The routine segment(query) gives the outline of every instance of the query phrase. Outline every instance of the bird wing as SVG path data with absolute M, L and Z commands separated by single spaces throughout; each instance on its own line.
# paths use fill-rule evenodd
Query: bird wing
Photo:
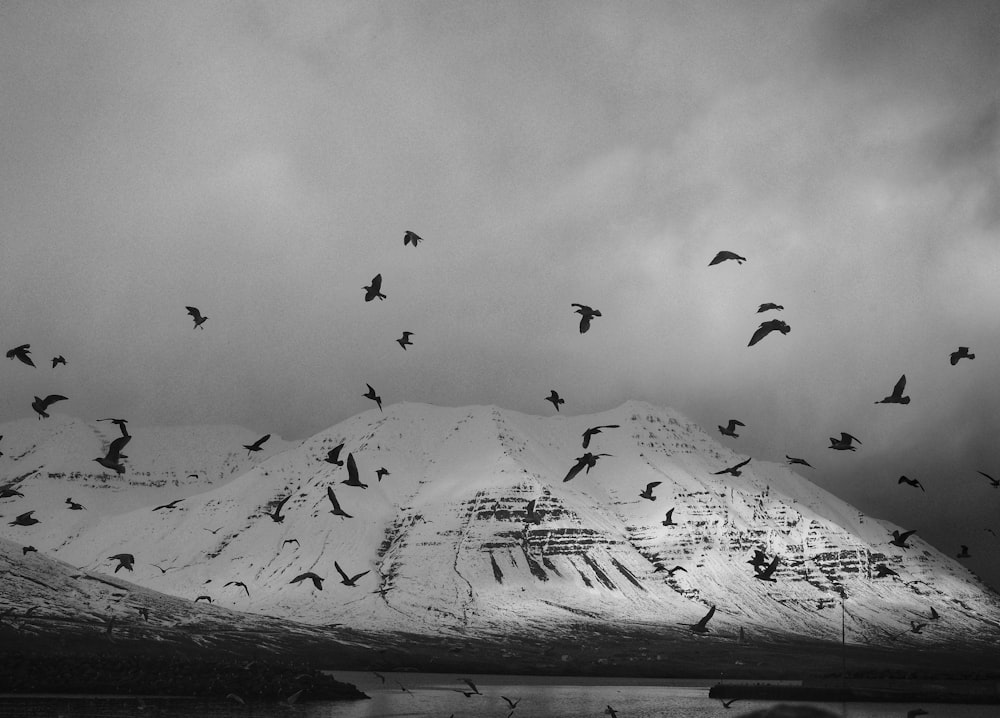
M 349 477 L 348 482 L 354 484 L 360 483 L 358 469 L 352 453 L 348 453 L 347 466 Z
M 187 313 L 193 317 L 196 320 L 200 319 L 202 316 L 198 308 L 191 306 L 186 306 Z
M 899 543 L 904 543 L 912 534 L 916 533 L 916 530 L 911 530 L 902 533 L 898 535 L 898 539 Z
M 529 501 L 526 507 L 526 512 L 529 516 L 534 513 L 535 506 L 536 500 L 532 499 L 533 500 Z
M 275 515 L 280 514 L 282 508 L 287 501 L 291 498 L 292 494 L 290 494 L 287 496 L 278 503 L 273 513 Z
M 567 482 L 574 478 L 584 467 L 586 465 L 586 461 L 581 458 L 577 460 L 577 462 L 569 471 L 563 480 L 563 482 Z
M 355 575 L 349 579 L 349 583 L 353 583 L 358 579 L 370 572 L 370 569 Z
M 841 441 L 845 442 L 856 441 L 859 445 L 863 443 L 860 440 L 853 436 L 845 432 L 841 432 Z
M 335 511 L 340 512 L 342 510 L 331 486 L 327 486 L 327 491 L 328 497 L 333 506 Z
M 731 468 L 735 469 L 738 469 L 750 463 L 751 459 L 752 458 L 748 458 L 742 462 L 739 463 L 733 467 Z
M 770 578 L 776 569 L 779 562 L 779 557 L 775 556 L 767 567 L 761 571 L 757 574 L 762 578 Z
M 729 429 L 731 430 L 736 426 L 740 426 L 742 427 L 746 425 L 742 422 L 738 420 L 734 419 L 730 419 L 729 422 Z
M 646 486 L 646 492 L 651 492 L 655 487 L 659 486 L 663 482 L 659 481 L 654 481 L 656 482 L 649 482 Z
M 335 560 L 335 568 L 339 574 L 340 574 L 344 581 L 350 581 L 350 579 L 347 575 Z
M 371 288 L 374 293 L 379 293 L 382 281 L 382 277 L 380 273 L 375 275 L 372 280 L 371 284 Z
M 900 377 L 900 378 L 895 385 L 892 394 L 893 397 L 901 398 L 905 388 L 906 380 L 905 374 Z
M 270 434 L 266 434 L 256 442 L 254 444 L 255 447 L 259 448 L 269 439 L 271 435 Z
M 774 327 L 765 322 L 756 330 L 752 336 L 750 341 L 747 346 L 753 346 L 769 334 L 774 328 Z
M 66 396 L 53 394 L 54 395 L 49 395 L 42 400 L 43 408 L 46 408 L 53 403 L 59 401 L 69 399 Z

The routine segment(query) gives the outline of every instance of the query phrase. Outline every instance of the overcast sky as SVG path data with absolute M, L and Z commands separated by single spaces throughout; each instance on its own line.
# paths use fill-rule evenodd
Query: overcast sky
M 733 417 L 748 425 L 728 446 L 759 459 L 807 458 L 804 475 L 869 513 L 915 529 L 951 556 L 968 543 L 971 567 L 1000 586 L 999 495 L 977 471 L 1000 477 L 1000 160 L 998 130 L 1000 5 L 994 2 L 835 2 L 538 3 L 6 2 L 0 5 L 0 332 L 4 350 L 30 342 L 38 369 L 5 360 L 0 370 L 0 421 L 28 417 L 33 394 L 67 394 L 55 410 L 80 417 L 125 416 L 135 425 L 229 423 L 300 440 L 373 405 L 361 396 L 371 382 L 387 404 L 408 400 L 447 405 L 492 404 L 533 414 L 554 414 L 544 397 L 556 388 L 569 415 L 605 410 L 631 398 L 674 407 L 709 430 Z M 791 332 L 746 347 L 768 300 L 782 304 Z M 875 405 L 905 372 L 910 406 Z M 603 313 L 583 336 L 570 303 L 589 304 Z M 862 439 L 857 453 L 829 451 L 829 438 L 844 430 Z M 380 271 L 387 300 L 365 304 L 362 288 Z M 722 248 L 747 256 L 747 264 L 707 265 Z M 197 331 L 184 306 L 197 305 L 210 319 Z M 977 356 L 951 367 L 948 354 L 967 345 Z M 927 493 L 895 483 L 901 473 L 922 481 Z M 417 249 L 401 244 L 405 229 L 425 238 Z M 404 329 L 415 333 L 405 354 L 395 342 Z M 50 368 L 59 353 L 69 365 Z

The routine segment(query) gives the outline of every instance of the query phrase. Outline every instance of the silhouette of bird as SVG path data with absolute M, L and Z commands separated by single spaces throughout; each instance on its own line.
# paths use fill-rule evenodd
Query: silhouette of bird
M 905 388 L 906 380 L 905 374 L 900 376 L 900 378 L 895 385 L 891 394 L 880 400 L 873 403 L 896 403 L 905 405 L 910 403 L 910 397 L 902 395 Z
M 981 471 L 977 472 L 986 478 L 990 481 L 993 488 L 1000 488 L 1000 481 L 985 473 Z
M 390 475 L 389 471 L 383 467 L 380 467 L 376 472 L 379 483 L 384 476 Z
M 245 590 L 247 596 L 250 597 L 249 591 L 245 583 L 241 581 L 230 581 L 223 585 L 227 588 L 229 585 L 233 585 L 241 587 Z
M 692 624 L 690 627 L 693 632 L 700 633 L 705 633 L 709 632 L 707 625 L 711 618 L 715 615 L 716 608 L 714 604 L 709 610 L 707 614 L 695 624 Z
M 939 620 L 940 618 L 940 614 L 933 608 L 935 607 L 930 607 L 930 620 Z
M 53 370 L 57 365 L 61 364 L 65 366 L 67 363 L 63 355 L 59 355 L 52 358 L 51 363 Z
M 107 421 L 116 424 L 119 428 L 121 432 L 122 436 L 129 436 L 127 429 L 127 425 L 128 421 L 125 419 L 112 418 L 111 417 L 107 418 L 99 419 L 96 421 Z
M 507 703 L 510 710 L 515 709 L 521 700 L 521 698 L 514 700 L 502 695 L 500 697 Z
M 28 526 L 40 523 L 40 521 L 32 517 L 34 510 L 31 510 L 19 515 L 8 525 L 13 526 L 17 525 L 21 526 Z
M 753 346 L 760 341 L 770 333 L 774 331 L 778 331 L 784 335 L 790 333 L 790 326 L 782 320 L 777 319 L 773 319 L 761 323 L 757 330 L 753 334 L 747 346 L 749 347 Z
M 677 525 L 673 520 L 672 516 L 675 509 L 671 507 L 671 509 L 667 511 L 665 515 L 665 519 L 661 522 L 663 526 L 668 526 Z
M 404 234 L 404 246 L 411 244 L 416 248 L 419 242 L 424 241 L 422 237 L 411 231 L 407 230 Z
M 754 556 L 746 562 L 750 564 L 757 570 L 758 570 L 767 564 L 768 560 L 765 552 L 759 549 L 755 549 Z
M 409 339 L 410 336 L 413 336 L 413 332 L 405 331 L 402 333 L 402 337 L 396 340 L 405 352 L 407 346 L 412 345 L 412 343 Z
M 922 629 L 928 624 L 924 623 L 917 623 L 916 621 L 910 620 L 910 626 L 911 624 L 910 632 L 919 634 L 922 633 Z
M 794 464 L 803 465 L 812 468 L 812 465 L 803 459 L 786 455 L 787 462 L 791 465 Z
M 299 548 L 300 544 L 298 540 L 293 538 L 294 539 L 289 539 L 283 540 L 281 547 L 282 545 L 282 547 L 287 544 L 294 543 Z
M 347 459 L 348 479 L 341 482 L 343 484 L 366 489 L 368 485 L 360 481 L 357 466 L 352 453 L 349 453 Z
M 133 571 L 134 560 L 134 555 L 127 553 L 121 553 L 109 557 L 109 560 L 115 560 L 119 562 L 118 566 L 115 567 L 114 573 L 117 573 L 120 569 L 124 568 L 131 572 Z
M 207 595 L 199 595 L 195 600 L 194 602 L 198 602 L 203 600 L 206 601 L 211 604 L 213 601 L 211 597 Z
M 663 482 L 657 481 L 653 482 L 649 482 L 646 486 L 644 490 L 639 493 L 640 497 L 651 501 L 655 501 L 656 497 L 652 493 L 654 488 L 660 485 Z
M 152 511 L 157 511 L 163 509 L 174 509 L 178 503 L 184 500 L 183 498 L 179 499 L 176 499 L 166 504 L 157 506 L 152 509 Z
M 317 590 L 322 590 L 322 583 L 325 579 L 312 572 L 307 572 L 302 574 L 301 574 L 291 580 L 290 583 L 297 583 L 307 579 L 311 580 L 316 588 Z
M 335 560 L 335 568 L 342 578 L 341 583 L 346 586 L 355 587 L 358 579 L 370 572 L 371 571 L 365 571 L 350 577 L 344 572 Z
M 330 501 L 333 506 L 331 513 L 342 518 L 353 518 L 352 515 L 346 513 L 341 507 L 336 497 L 332 488 L 328 486 L 327 489 L 327 494 Z
M 375 401 L 378 406 L 379 410 L 382 411 L 381 397 L 376 395 L 375 391 L 371 385 L 366 383 L 368 390 L 363 396 L 371 400 Z
M 16 496 L 23 498 L 23 494 L 18 490 L 12 486 L 8 486 L 0 489 L 0 498 L 11 498 Z
M 772 310 L 777 310 L 779 311 L 785 308 L 781 305 L 775 304 L 775 303 L 768 302 L 760 304 L 757 313 L 761 313 Z
M 580 314 L 581 318 L 579 326 L 580 334 L 585 333 L 589 330 L 592 318 L 602 316 L 601 312 L 585 305 L 574 303 L 570 305 L 577 308 L 574 312 Z
M 479 690 L 474 683 L 474 682 L 467 678 L 460 679 L 461 680 L 466 683 L 474 694 L 482 695 Z
M 380 273 L 375 275 L 371 281 L 370 285 L 364 287 L 366 292 L 364 301 L 369 302 L 377 297 L 381 300 L 383 300 L 387 297 L 381 291 L 382 277 Z
M 741 469 L 751 461 L 751 457 L 735 465 L 713 473 L 713 475 L 731 474 L 732 476 L 737 477 L 741 475 L 742 473 Z
M 740 265 L 745 261 L 747 261 L 745 257 L 740 256 L 730 251 L 724 250 L 717 253 L 708 266 L 712 266 L 727 260 L 736 260 Z
M 68 497 L 65 502 L 69 505 L 69 510 L 85 510 L 85 507 L 81 504 L 75 501 Z
M 582 448 L 588 448 L 592 436 L 602 433 L 602 429 L 613 428 L 620 428 L 620 425 L 600 425 L 602 426 L 597 426 L 586 429 L 582 436 L 583 438 Z
M 968 550 L 968 546 L 964 545 L 960 545 L 961 551 L 957 555 L 958 558 L 967 558 L 971 557 Z
M 37 550 L 34 546 L 28 545 L 22 547 L 22 554 L 23 556 L 30 552 L 37 552 Z
M 841 432 L 841 437 L 839 440 L 833 437 L 830 437 L 831 444 L 828 448 L 836 450 L 846 450 L 855 451 L 856 447 L 852 446 L 852 441 L 856 441 L 859 445 L 863 444 L 860 440 L 853 436 L 845 432 Z
M 104 467 L 113 470 L 118 474 L 125 474 L 125 468 L 121 461 L 124 457 L 121 452 L 131 439 L 130 435 L 124 435 L 112 440 L 104 457 L 97 457 L 94 460 Z
M 193 319 L 194 323 L 193 328 L 201 328 L 203 331 L 203 324 L 207 321 L 208 317 L 202 315 L 198 308 L 191 306 L 186 306 L 187 312 Z
M 205 530 L 214 535 L 216 535 L 223 527 L 219 527 L 215 529 L 214 530 L 205 528 L 202 530 Z
M 665 570 L 669 577 L 673 577 L 674 574 L 678 572 L 683 572 L 687 573 L 686 569 L 679 565 L 678 565 L 670 569 L 665 569 Z
M 166 573 L 170 570 L 173 570 L 177 567 L 172 566 L 165 568 L 162 567 L 157 564 L 149 564 L 156 568 L 161 572 L 161 575 Z
M 975 354 L 969 353 L 969 348 L 960 346 L 958 349 L 950 354 L 950 361 L 951 365 L 956 365 L 958 361 L 964 358 L 971 360 L 975 360 Z
M 248 451 L 248 458 L 252 452 L 262 451 L 262 445 L 270 438 L 270 434 L 266 434 L 255 442 L 249 445 L 243 445 Z
M 920 488 L 922 491 L 926 491 L 922 485 L 919 480 L 910 479 L 904 475 L 901 475 L 898 480 L 897 484 L 906 484 L 911 486 Z
M 609 456 L 613 455 L 605 453 L 593 454 L 587 451 L 584 455 L 576 459 L 577 463 L 571 468 L 563 480 L 563 482 L 567 482 L 574 478 L 580 471 L 586 468 L 585 473 L 589 473 L 590 468 L 594 467 L 600 457 Z
M 536 500 L 532 498 L 526 506 L 526 521 L 530 523 L 539 524 L 541 523 L 541 514 L 535 510 Z
M 285 517 L 281 515 L 281 511 L 285 503 L 293 496 L 290 494 L 279 501 L 272 513 L 265 510 L 264 514 L 269 516 L 275 523 L 282 523 Z
M 327 455 L 322 461 L 338 466 L 343 466 L 343 461 L 338 458 L 344 446 L 343 442 L 338 445 L 329 451 Z
M 31 406 L 39 415 L 39 419 L 49 417 L 49 414 L 45 412 L 51 404 L 62 400 L 66 400 L 69 398 L 62 395 L 52 394 L 54 395 L 49 395 L 43 399 L 37 396 L 35 396 Z
M 553 405 L 558 413 L 559 410 L 559 405 L 565 403 L 564 401 L 555 390 L 550 390 L 550 395 L 544 400 L 550 401 Z
M 731 705 L 739 699 L 734 698 L 727 701 L 720 699 L 719 699 L 722 704 L 724 708 L 729 709 L 731 708 Z
M 608 704 L 604 712 L 605 714 L 610 716 L 610 718 L 617 718 L 617 712 L 609 705 Z
M 901 533 L 897 530 L 893 530 L 892 535 L 894 538 L 890 543 L 904 549 L 909 547 L 906 543 L 908 537 L 915 533 L 917 530 L 912 530 Z
M 18 359 L 23 363 L 33 367 L 35 367 L 33 361 L 30 357 L 30 344 L 24 344 L 7 351 L 5 356 L 10 359 Z
M 719 425 L 718 428 L 722 435 L 737 438 L 740 436 L 735 431 L 735 426 L 745 427 L 744 423 L 735 419 L 730 419 L 726 427 Z
M 893 570 L 889 568 L 884 564 L 879 564 L 874 567 L 876 572 L 875 578 L 882 578 L 890 576 L 898 576 L 898 573 Z
M 766 568 L 755 567 L 755 573 L 754 578 L 762 581 L 777 582 L 772 576 L 779 563 L 779 557 L 775 556 Z

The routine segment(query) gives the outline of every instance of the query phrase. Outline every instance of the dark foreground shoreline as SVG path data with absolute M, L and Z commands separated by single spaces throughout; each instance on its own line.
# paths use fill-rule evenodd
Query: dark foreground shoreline
M 902 702 L 976 704 L 1000 704 L 1000 682 L 987 680 L 949 680 L 917 679 L 895 680 L 860 679 L 813 679 L 794 684 L 778 684 L 765 682 L 716 684 L 710 688 L 709 697 L 723 700 L 736 699 L 830 702 Z

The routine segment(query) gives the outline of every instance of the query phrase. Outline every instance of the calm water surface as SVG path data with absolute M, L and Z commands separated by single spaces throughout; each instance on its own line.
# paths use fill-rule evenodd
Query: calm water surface
M 694 718 L 721 716 L 732 718 L 758 708 L 774 705 L 772 701 L 738 700 L 729 711 L 707 695 L 715 680 L 584 679 L 494 675 L 469 675 L 483 694 L 466 698 L 458 689 L 467 689 L 459 674 L 385 673 L 385 684 L 371 672 L 337 672 L 332 674 L 340 680 L 351 683 L 372 697 L 367 701 L 307 703 L 290 707 L 278 704 L 242 706 L 231 702 L 209 702 L 192 699 L 146 698 L 99 699 L 86 697 L 0 697 L 0 718 L 132 718 L 136 716 L 170 716 L 196 718 L 266 718 L 298 716 L 302 718 L 474 717 L 505 718 L 511 711 L 501 696 L 520 701 L 511 718 L 600 718 L 609 704 L 618 712 L 619 718 L 655 718 L 663 716 Z M 931 718 L 995 718 L 1000 712 L 999 707 L 934 704 L 838 703 L 814 703 L 846 718 L 901 718 L 912 708 L 923 707 Z

